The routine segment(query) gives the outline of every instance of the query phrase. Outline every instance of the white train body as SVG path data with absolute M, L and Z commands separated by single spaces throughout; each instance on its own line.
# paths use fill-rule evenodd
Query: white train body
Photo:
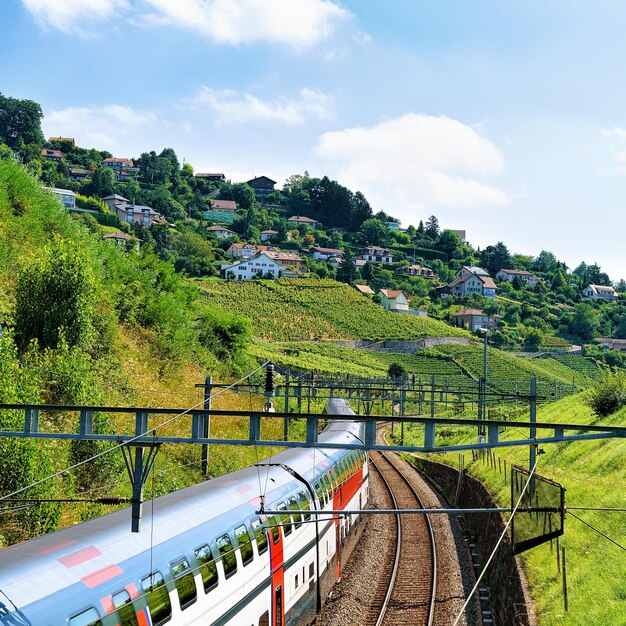
M 130 513 L 128 508 L 0 551 L 0 625 L 23 626 L 133 626 L 188 625 L 287 626 L 310 623 L 338 576 L 358 536 L 362 521 L 356 516 L 311 515 L 311 511 L 365 508 L 368 500 L 368 469 L 366 453 L 355 449 L 289 449 L 268 461 L 156 499 L 144 505 L 144 529 L 138 534 L 130 533 Z M 362 443 L 362 423 L 350 421 L 336 422 L 319 436 L 320 441 L 349 445 Z M 265 510 L 300 509 L 300 515 L 283 514 L 281 519 L 257 514 L 263 493 Z M 344 400 L 334 400 L 333 412 L 350 413 Z

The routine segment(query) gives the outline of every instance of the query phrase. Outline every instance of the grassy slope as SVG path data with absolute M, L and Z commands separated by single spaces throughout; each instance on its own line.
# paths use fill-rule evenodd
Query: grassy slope
M 626 623 L 626 595 L 624 584 L 626 569 L 624 552 L 570 516 L 566 516 L 565 534 L 560 541 L 567 551 L 568 573 L 569 613 L 563 610 L 562 581 L 557 574 L 555 554 L 547 543 L 522 554 L 522 558 L 531 586 L 531 591 L 539 613 L 541 626 L 572 625 L 600 626 Z M 538 473 L 563 484 L 566 488 L 566 505 L 626 508 L 626 440 L 606 440 L 543 445 L 544 454 L 539 457 Z M 546 422 L 624 425 L 626 421 L 626 408 L 601 421 L 595 418 L 579 394 L 541 407 L 538 412 L 538 420 Z M 622 545 L 626 545 L 626 513 L 573 511 L 577 515 L 598 528 Z M 487 484 L 503 506 L 510 506 L 510 486 L 499 474 L 480 461 L 469 465 L 469 471 Z M 499 449 L 496 456 L 527 467 L 528 448 Z M 502 438 L 520 437 L 520 429 L 510 429 Z M 457 455 L 443 455 L 450 464 L 457 465 Z M 451 443 L 461 440 L 458 436 L 447 440 Z M 464 437 L 474 437 L 475 433 L 468 433 Z
M 198 281 L 198 285 L 206 294 L 211 304 L 244 315 L 252 320 L 254 335 L 270 340 L 283 341 L 319 338 L 376 340 L 383 339 L 411 340 L 426 336 L 469 336 L 466 332 L 437 320 L 400 314 L 390 313 L 346 285 L 329 279 L 281 279 L 277 281 L 256 281 L 250 282 Z

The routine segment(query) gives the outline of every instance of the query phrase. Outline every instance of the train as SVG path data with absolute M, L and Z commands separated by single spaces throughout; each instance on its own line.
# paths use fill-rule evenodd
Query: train
M 311 623 L 329 594 L 362 530 L 362 515 L 323 515 L 324 510 L 363 510 L 368 504 L 368 459 L 365 451 L 355 448 L 290 448 L 256 465 L 156 498 L 144 505 L 144 525 L 141 533 L 131 533 L 129 508 L 0 550 L 0 626 L 141 626 L 182 625 L 293 626 Z M 364 424 L 351 419 L 332 422 L 319 436 L 319 442 L 350 446 L 363 443 Z M 329 412 L 354 416 L 344 399 L 332 399 Z M 262 514 L 260 510 L 297 513 Z

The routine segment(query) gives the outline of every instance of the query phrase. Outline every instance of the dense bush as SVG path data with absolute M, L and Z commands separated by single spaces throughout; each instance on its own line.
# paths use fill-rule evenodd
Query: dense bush
M 599 417 L 604 417 L 610 415 L 619 409 L 626 405 L 626 372 L 622 371 L 614 373 L 605 373 L 596 384 L 587 391 L 585 401 Z

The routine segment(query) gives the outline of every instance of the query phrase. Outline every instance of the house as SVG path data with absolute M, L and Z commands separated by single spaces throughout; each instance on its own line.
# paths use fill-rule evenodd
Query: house
M 614 301 L 617 297 L 617 293 L 613 287 L 601 285 L 589 284 L 582 292 L 583 297 L 589 297 L 593 299 L 603 299 L 609 301 Z
M 418 276 L 426 278 L 432 280 L 436 280 L 437 277 L 433 270 L 427 267 L 420 264 L 415 263 L 415 264 L 408 265 L 400 267 L 396 270 L 396 273 L 401 274 L 412 276 Z
M 70 190 L 55 188 L 50 189 L 61 201 L 66 208 L 71 210 L 75 208 L 76 204 L 76 193 Z
M 211 226 L 207 227 L 207 232 L 210 234 L 215 236 L 219 238 L 226 238 L 234 236 L 238 234 L 233 231 L 223 227 L 215 225 L 216 226 Z
M 135 205 L 135 202 L 131 203 L 125 198 L 117 194 L 113 194 L 102 198 L 109 209 L 117 215 L 119 219 L 127 223 L 141 223 L 148 227 L 155 223 L 161 223 L 168 224 L 167 220 L 160 214 L 150 207 L 143 205 Z
M 105 239 L 114 242 L 117 246 L 124 247 L 127 242 L 135 242 L 135 248 L 138 252 L 141 240 L 126 233 L 120 232 L 113 232 L 103 235 L 103 239 Z
M 337 249 L 326 248 L 318 247 L 314 247 L 310 249 L 309 254 L 316 260 L 329 260 L 333 258 L 343 257 L 343 250 Z
M 237 212 L 237 207 L 235 200 L 226 200 L 212 199 L 209 201 L 210 209 L 213 210 L 226 211 L 230 211 Z
M 375 292 L 367 285 L 363 285 L 355 284 L 354 286 L 357 291 L 363 295 L 370 296 L 376 295 L 375 294 Z
M 386 310 L 403 311 L 407 311 L 409 308 L 409 303 L 410 301 L 404 292 L 400 290 L 382 289 L 378 292 L 382 299 L 382 305 Z
M 255 198 L 262 201 L 266 200 L 269 195 L 275 191 L 274 186 L 277 182 L 266 176 L 259 176 L 247 181 L 247 184 L 255 191 Z
M 477 309 L 466 309 L 452 314 L 452 324 L 458 327 L 465 328 L 471 331 L 475 331 L 480 328 L 487 328 L 490 330 L 496 330 L 497 326 L 497 322 L 501 319 L 501 316 L 497 315 L 490 316 L 485 314 L 484 311 Z
M 384 222 L 384 223 L 387 227 L 389 230 L 401 232 L 401 226 L 399 222 L 391 221 L 386 221 L 388 222 Z
M 593 341 L 600 343 L 606 350 L 610 349 L 622 352 L 626 352 L 626 339 L 602 338 L 597 338 Z
M 73 147 L 75 144 L 75 139 L 70 137 L 62 137 L 58 136 L 60 137 L 50 137 L 48 138 L 48 142 L 67 142 L 71 144 Z
M 116 182 L 125 182 L 131 179 L 135 179 L 137 175 L 137 169 L 130 170 L 128 169 L 114 169 L 114 177 Z
M 128 204 L 130 201 L 120 195 L 116 194 L 112 194 L 101 199 L 114 213 L 116 205 L 121 204 Z
M 516 277 L 528 286 L 534 286 L 539 282 L 539 278 L 530 272 L 511 269 L 502 269 L 496 274 L 495 278 L 503 281 L 512 282 Z
M 269 229 L 267 230 L 261 231 L 260 236 L 260 238 L 262 242 L 269 241 L 273 239 L 276 239 L 279 233 L 278 232 L 278 231 L 273 230 Z
M 279 250 L 277 247 L 264 245 L 257 245 L 245 243 L 233 243 L 226 251 L 227 255 L 234 258 L 247 258 L 251 257 L 259 252 L 278 252 Z
M 287 221 L 295 226 L 305 225 L 315 229 L 321 223 L 309 217 L 296 215 L 291 217 Z
M 128 168 L 133 168 L 134 164 L 132 160 L 127 158 L 111 157 L 103 159 L 102 164 L 115 170 L 120 170 Z
M 201 178 L 207 180 L 211 182 L 222 182 L 226 181 L 225 174 L 221 173 L 195 173 L 194 176 L 196 178 Z
M 367 247 L 360 249 L 358 253 L 358 257 L 365 262 L 388 263 L 393 263 L 393 258 L 390 250 L 371 245 Z
M 465 297 L 476 294 L 492 299 L 496 298 L 497 285 L 484 269 L 477 267 L 464 266 L 458 271 L 455 279 L 449 284 L 437 289 L 441 296 L 451 295 L 461 297 Z
M 452 230 L 452 232 L 456 234 L 459 238 L 460 239 L 462 244 L 466 244 L 468 243 L 466 235 L 466 230 Z
M 56 162 L 60 162 L 64 157 L 61 151 L 57 150 L 46 149 L 42 149 L 40 152 L 40 156 L 52 161 Z
M 277 278 L 288 272 L 287 267 L 293 267 L 299 271 L 301 260 L 296 254 L 277 252 L 261 251 L 246 259 L 243 259 L 231 265 L 222 265 L 221 270 L 223 275 L 226 277 L 232 272 L 237 280 L 250 280 L 256 277 L 263 277 L 270 276 L 273 278 Z
M 69 176 L 71 180 L 82 182 L 86 179 L 90 173 L 89 171 L 82 168 L 78 168 L 72 167 L 74 168 L 69 168 Z

